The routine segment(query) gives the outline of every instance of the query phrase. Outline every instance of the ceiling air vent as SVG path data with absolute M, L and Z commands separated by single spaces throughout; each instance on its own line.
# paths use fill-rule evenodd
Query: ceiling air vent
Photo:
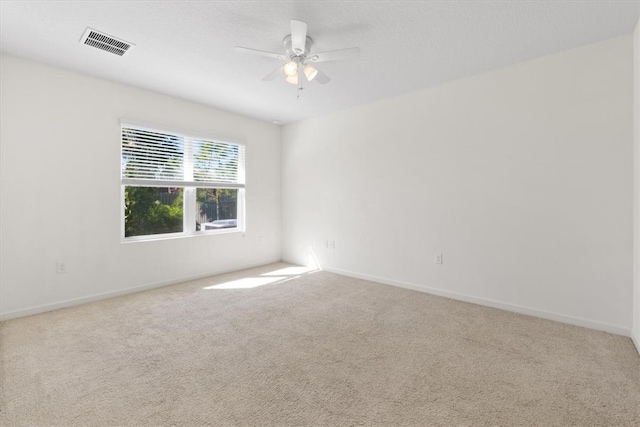
M 122 57 L 128 50 L 134 46 L 133 44 L 116 38 L 100 32 L 91 28 L 87 28 L 81 39 L 81 43 L 115 54 Z

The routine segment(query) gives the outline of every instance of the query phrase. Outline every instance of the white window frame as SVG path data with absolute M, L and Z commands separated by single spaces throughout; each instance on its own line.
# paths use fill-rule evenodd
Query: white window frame
M 242 141 L 218 137 L 204 136 L 187 131 L 122 119 L 120 123 L 120 159 L 122 159 L 122 128 L 130 128 L 173 135 L 187 139 L 209 141 L 237 145 L 243 147 L 244 155 L 238 167 L 239 183 L 220 183 L 212 184 L 193 180 L 193 156 L 191 144 L 185 144 L 184 161 L 184 181 L 168 181 L 123 178 L 121 168 L 120 181 L 121 190 L 120 195 L 121 243 L 132 242 L 149 241 L 212 235 L 245 233 L 246 227 L 246 212 L 245 205 L 246 189 L 245 180 L 246 158 L 246 144 Z M 183 232 L 155 234 L 125 237 L 125 186 L 158 187 L 174 187 L 183 189 Z M 237 189 L 237 228 L 225 228 L 217 230 L 196 230 L 195 218 L 196 214 L 196 188 Z

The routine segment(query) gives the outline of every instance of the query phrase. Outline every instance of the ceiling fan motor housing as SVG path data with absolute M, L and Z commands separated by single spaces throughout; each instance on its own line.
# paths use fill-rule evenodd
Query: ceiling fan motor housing
M 313 41 L 309 36 L 306 37 L 305 50 L 304 52 L 300 53 L 295 52 L 292 47 L 292 39 L 291 35 L 287 35 L 283 40 L 283 45 L 286 51 L 288 56 L 292 59 L 295 57 L 301 57 L 305 58 L 309 55 L 310 51 Z

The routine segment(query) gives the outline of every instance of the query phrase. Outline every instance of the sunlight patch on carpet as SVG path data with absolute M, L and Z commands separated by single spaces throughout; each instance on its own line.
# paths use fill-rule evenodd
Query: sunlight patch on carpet
M 206 290 L 217 290 L 240 289 L 247 289 L 254 288 L 282 281 L 288 278 L 279 276 L 280 277 L 250 277 L 242 279 L 227 282 L 210 286 L 203 288 Z
M 265 273 L 260 276 L 285 276 L 300 275 L 309 273 L 319 271 L 316 267 L 294 266 L 296 267 L 289 267 Z

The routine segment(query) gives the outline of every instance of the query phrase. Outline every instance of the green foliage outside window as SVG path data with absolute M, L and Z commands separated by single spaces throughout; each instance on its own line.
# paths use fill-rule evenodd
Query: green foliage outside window
M 163 202 L 162 197 L 162 191 L 169 190 L 151 187 L 139 187 L 127 186 L 125 189 L 125 237 L 133 236 L 181 232 L 183 229 L 183 189 L 176 189 L 177 195 L 170 203 Z

